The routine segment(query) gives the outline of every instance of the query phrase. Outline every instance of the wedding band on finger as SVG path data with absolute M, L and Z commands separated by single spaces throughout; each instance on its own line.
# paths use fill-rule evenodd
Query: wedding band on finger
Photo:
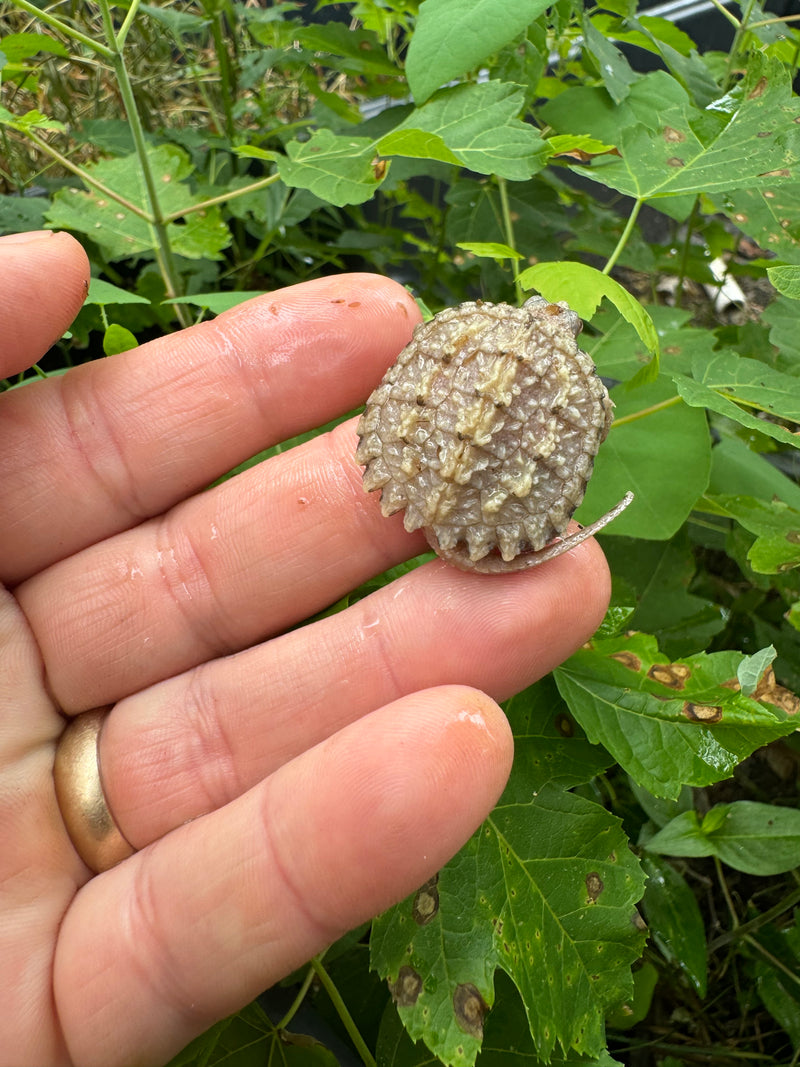
M 125 838 L 112 815 L 103 790 L 100 770 L 99 741 L 101 729 L 108 714 L 108 709 L 97 709 L 77 715 L 69 722 L 59 740 L 55 755 L 54 776 L 56 797 L 67 830 L 73 845 L 85 864 L 95 873 L 108 870 L 133 854 L 135 850 Z

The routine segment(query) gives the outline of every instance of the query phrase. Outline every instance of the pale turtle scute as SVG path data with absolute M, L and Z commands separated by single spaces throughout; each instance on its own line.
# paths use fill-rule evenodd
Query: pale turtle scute
M 495 572 L 523 569 L 567 550 L 612 519 L 631 499 L 630 495 L 599 522 L 555 544 L 583 498 L 596 454 L 611 425 L 613 405 L 590 357 L 576 345 L 582 322 L 564 303 L 553 304 L 535 296 L 522 307 L 476 301 L 445 310 L 416 328 L 412 338 L 369 399 L 358 426 L 359 443 L 355 458 L 366 467 L 362 483 L 367 491 L 380 489 L 382 513 L 387 516 L 403 509 L 406 530 L 422 529 L 435 552 L 462 569 Z

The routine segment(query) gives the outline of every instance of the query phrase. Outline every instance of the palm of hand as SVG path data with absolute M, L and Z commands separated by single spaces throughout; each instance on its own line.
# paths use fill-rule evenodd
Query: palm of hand
M 529 575 L 489 578 L 458 574 L 436 560 L 329 619 L 289 630 L 366 579 L 425 547 L 361 491 L 352 421 L 204 493 L 203 488 L 249 455 L 357 405 L 407 339 L 418 314 L 409 296 L 390 281 L 364 275 L 325 279 L 277 292 L 183 333 L 0 397 L 0 545 L 0 681 L 0 1061 L 21 1064 L 159 1063 L 347 930 L 418 887 L 453 854 L 495 803 L 508 774 L 512 740 L 496 703 L 550 669 L 591 634 L 605 607 L 609 581 L 599 550 L 591 543 Z M 15 373 L 37 359 L 75 316 L 89 272 L 84 256 L 71 237 L 56 235 L 0 246 L 5 305 L 0 310 L 0 375 Z M 113 704 L 99 744 L 104 788 L 116 820 L 138 853 L 93 879 L 67 838 L 53 791 L 53 753 L 66 715 Z

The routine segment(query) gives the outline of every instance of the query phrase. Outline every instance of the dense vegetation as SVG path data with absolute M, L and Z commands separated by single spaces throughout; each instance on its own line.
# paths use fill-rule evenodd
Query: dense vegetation
M 800 1063 L 800 913 L 797 708 L 800 685 L 800 490 L 797 483 L 800 410 L 800 102 L 792 89 L 800 60 L 800 32 L 753 1 L 717 9 L 711 51 L 673 22 L 637 11 L 636 0 L 609 0 L 594 7 L 569 0 L 377 0 L 317 5 L 319 22 L 294 2 L 46 3 L 11 0 L 0 22 L 0 232 L 47 227 L 71 229 L 89 250 L 94 275 L 87 306 L 37 371 L 47 375 L 222 310 L 251 294 L 326 272 L 365 267 L 400 279 L 431 311 L 472 296 L 515 302 L 529 290 L 569 301 L 587 323 L 582 341 L 613 388 L 617 417 L 578 517 L 592 520 L 633 488 L 636 501 L 601 538 L 615 577 L 613 605 L 593 642 L 507 706 L 517 739 L 516 769 L 496 811 L 436 880 L 310 965 L 287 986 L 196 1041 L 175 1063 L 347 1063 L 348 1043 L 366 1064 L 539 1064 Z M 393 577 L 390 572 L 351 595 L 362 596 Z

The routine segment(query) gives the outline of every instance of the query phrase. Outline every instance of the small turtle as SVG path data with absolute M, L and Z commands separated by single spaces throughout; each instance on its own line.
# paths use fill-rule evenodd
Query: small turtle
M 550 303 L 537 295 L 520 307 L 474 301 L 444 310 L 416 328 L 412 338 L 369 399 L 358 426 L 357 461 L 366 467 L 362 481 L 366 491 L 381 490 L 381 508 L 385 517 L 405 508 L 404 525 L 409 532 L 421 527 L 434 552 L 460 569 L 494 573 L 526 569 L 569 550 L 612 520 L 633 499 L 630 493 L 602 519 L 557 542 L 583 497 L 596 454 L 611 425 L 613 405 L 590 357 L 575 342 L 583 324 L 564 302 Z

